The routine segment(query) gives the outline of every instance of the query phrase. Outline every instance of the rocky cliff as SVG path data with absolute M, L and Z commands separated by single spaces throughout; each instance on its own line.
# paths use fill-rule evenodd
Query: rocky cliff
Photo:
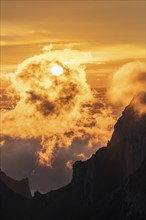
M 86 202 L 90 204 L 96 202 L 106 194 L 114 190 L 117 186 L 123 182 L 140 167 L 143 161 L 146 156 L 146 113 L 140 114 L 136 109 L 137 101 L 137 97 L 132 100 L 132 101 L 128 107 L 126 107 L 122 115 L 117 122 L 112 136 L 110 141 L 108 141 L 107 147 L 102 148 L 97 151 L 90 159 L 84 162 L 80 161 L 75 162 L 73 166 L 73 175 L 72 182 L 75 184 L 82 183 L 83 190 L 83 194 Z M 141 102 L 146 104 L 146 93 L 139 94 L 139 99 Z M 146 105 L 145 108 L 146 111 Z

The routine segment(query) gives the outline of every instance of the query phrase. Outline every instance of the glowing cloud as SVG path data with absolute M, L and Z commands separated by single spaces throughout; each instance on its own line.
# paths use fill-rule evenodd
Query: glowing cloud
M 114 123 L 110 108 L 106 108 L 102 102 L 103 108 L 99 110 L 97 101 L 94 97 L 93 92 L 86 81 L 86 76 L 85 67 L 82 63 L 86 62 L 91 60 L 91 54 L 68 49 L 64 50 L 51 51 L 50 46 L 48 51 L 30 58 L 19 65 L 17 71 L 10 75 L 12 84 L 15 89 L 15 93 L 18 94 L 20 99 L 17 103 L 14 109 L 2 113 L 1 121 L 2 129 L 2 137 L 7 135 L 16 138 L 36 138 L 40 139 L 40 150 L 36 152 L 38 164 L 50 166 L 51 168 L 53 159 L 56 153 L 61 148 L 69 148 L 74 140 L 78 138 L 83 140 L 87 143 L 87 147 L 91 147 L 96 144 L 102 145 L 106 143 L 110 136 L 112 131 L 112 126 Z M 63 74 L 56 76 L 51 73 L 53 66 L 58 66 L 63 69 Z
M 133 63 L 128 63 L 124 65 L 116 72 L 114 74 L 112 79 L 110 88 L 109 93 L 111 99 L 114 103 L 118 103 L 123 105 L 124 106 L 128 105 L 134 96 L 135 95 L 141 92 L 146 91 L 146 68 L 144 63 L 140 62 L 131 62 Z
M 66 168 L 68 169 L 72 169 L 72 166 L 73 162 L 74 161 L 70 160 L 66 162 Z

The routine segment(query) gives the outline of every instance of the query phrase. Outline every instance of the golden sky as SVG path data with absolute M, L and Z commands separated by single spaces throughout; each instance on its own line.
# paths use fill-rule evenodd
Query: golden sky
M 145 91 L 145 63 L 136 61 L 144 61 L 145 57 L 145 1 L 141 0 L 120 0 L 70 1 L 16 0 L 1 0 L 1 73 L 2 82 L 1 89 L 3 93 L 1 97 L 2 103 L 1 119 L 2 137 L 8 137 L 3 139 L 1 143 L 2 161 L 2 167 L 12 176 L 19 178 L 29 176 L 31 181 L 31 188 L 36 190 L 40 189 L 44 192 L 61 186 L 67 183 L 71 175 L 70 169 L 72 163 L 78 159 L 84 159 L 89 158 L 100 146 L 106 146 L 107 141 L 111 136 L 115 120 L 121 113 L 122 109 L 128 104 L 133 97 L 135 93 Z M 61 64 L 65 73 L 58 77 L 51 74 L 52 67 L 57 64 Z M 45 53 L 41 50 L 51 44 L 53 45 L 53 49 Z M 51 167 L 53 164 L 53 169 L 46 169 L 38 166 L 36 160 L 39 164 Z M 137 105 L 137 112 L 142 113 L 141 109 L 141 105 Z M 108 88 L 108 95 L 106 96 L 106 88 Z M 86 69 L 81 64 L 86 64 Z M 90 89 L 95 86 L 98 89 Z
M 87 65 L 87 70 L 90 69 L 90 73 L 88 74 L 90 83 L 93 83 L 96 76 L 95 72 L 104 72 L 104 68 L 108 72 L 112 71 L 122 63 L 122 64 L 132 60 L 140 60 L 144 58 L 145 54 L 144 46 L 145 44 L 145 1 L 141 0 L 119 1 L 114 1 L 110 0 L 106 1 L 23 1 L 3 0 L 1 3 L 1 56 L 2 71 L 12 70 L 18 64 L 28 57 L 39 53 L 44 46 L 52 43 L 56 49 L 73 48 L 80 50 L 91 51 L 97 59 L 97 62 L 101 62 L 101 65 L 97 66 Z

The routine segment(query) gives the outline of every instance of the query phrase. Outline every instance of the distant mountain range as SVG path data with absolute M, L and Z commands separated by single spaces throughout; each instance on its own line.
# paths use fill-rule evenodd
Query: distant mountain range
M 139 104 L 133 100 L 125 109 L 121 117 L 117 122 L 111 139 L 108 143 L 106 147 L 99 149 L 91 158 L 86 161 L 77 161 L 73 166 L 73 175 L 70 183 L 62 188 L 43 194 L 36 192 L 34 197 L 28 199 L 18 192 L 14 192 L 12 188 L 1 179 L 0 186 L 1 212 L 2 217 L 6 219 L 16 219 L 61 220 L 146 220 L 146 113 L 139 115 L 134 111 L 133 106 Z M 143 93 L 141 97 L 142 102 L 146 105 L 146 93 Z

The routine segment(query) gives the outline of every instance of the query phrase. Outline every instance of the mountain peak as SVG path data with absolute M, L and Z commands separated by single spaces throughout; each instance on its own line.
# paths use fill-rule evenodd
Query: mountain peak
M 28 178 L 25 178 L 19 181 L 12 178 L 8 176 L 0 169 L 0 179 L 5 185 L 18 194 L 19 194 L 27 198 L 31 198 L 32 197 L 31 194 L 29 186 L 29 182 Z
M 141 116 L 146 113 L 146 91 L 142 91 L 144 92 L 141 92 L 136 95 L 135 95 L 130 104 L 129 107 L 133 108 L 135 112 L 136 112 L 138 116 Z

